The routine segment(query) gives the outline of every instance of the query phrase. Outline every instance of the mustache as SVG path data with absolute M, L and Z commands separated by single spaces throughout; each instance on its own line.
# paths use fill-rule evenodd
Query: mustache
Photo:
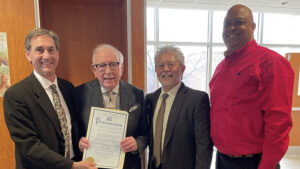
M 168 77 L 173 75 L 173 74 L 169 72 L 164 72 L 166 73 L 163 73 L 159 76 L 164 77 Z

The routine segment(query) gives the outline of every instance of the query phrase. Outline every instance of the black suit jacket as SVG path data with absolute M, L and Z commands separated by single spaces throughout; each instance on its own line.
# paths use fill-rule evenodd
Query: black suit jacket
M 12 86 L 5 92 L 4 99 L 4 110 L 5 120 L 12 139 L 15 143 L 16 169 L 70 169 L 74 162 L 70 159 L 64 158 L 65 145 L 57 114 L 46 92 L 33 73 L 30 76 Z M 73 85 L 66 81 L 58 78 L 58 85 L 63 95 L 68 107 L 72 121 L 72 139 L 74 147 L 74 152 L 76 156 L 79 152 L 78 145 L 79 138 L 77 133 L 78 129 L 73 113 L 73 98 L 72 93 Z M 79 158 L 77 155 L 75 158 Z
M 177 93 L 171 108 L 169 117 L 168 119 L 164 142 L 163 152 L 161 160 L 162 165 L 162 169 L 209 169 L 210 167 L 212 155 L 212 144 L 210 138 L 210 106 L 208 96 L 205 92 L 194 90 L 187 87 L 182 83 Z M 155 161 L 153 158 L 153 116 L 161 90 L 159 88 L 156 92 L 146 95 L 146 103 L 147 109 L 150 119 L 150 142 L 149 165 L 150 169 L 155 168 Z
M 130 152 L 126 153 L 124 165 L 123 169 L 141 169 L 141 156 L 143 151 L 148 144 L 149 140 L 149 132 L 148 119 L 145 112 L 145 102 L 144 95 L 143 91 L 127 83 L 121 81 L 119 82 L 120 104 L 120 110 L 123 110 L 129 112 L 129 115 L 127 128 L 126 137 L 133 136 L 136 140 L 138 147 L 138 152 L 134 153 Z M 76 104 L 80 113 L 82 121 L 84 137 L 87 130 L 91 107 L 104 107 L 101 89 L 99 83 L 97 79 L 91 81 L 76 87 Z M 128 111 L 135 106 L 136 106 L 136 109 L 132 111 Z

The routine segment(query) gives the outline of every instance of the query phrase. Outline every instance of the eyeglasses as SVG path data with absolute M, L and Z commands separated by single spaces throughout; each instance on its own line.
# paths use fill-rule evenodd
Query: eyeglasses
M 95 68 L 100 72 L 104 72 L 106 69 L 108 64 L 108 66 L 109 66 L 111 70 L 116 70 L 118 67 L 120 63 L 118 62 L 113 62 L 106 64 L 107 63 L 98 64 L 94 64 Z
M 166 63 L 159 63 L 156 65 L 156 69 L 157 67 L 158 69 L 163 70 L 165 66 L 166 65 L 167 65 L 169 69 L 174 69 L 176 67 L 177 63 L 178 62 L 167 62 L 169 63 L 164 64 Z

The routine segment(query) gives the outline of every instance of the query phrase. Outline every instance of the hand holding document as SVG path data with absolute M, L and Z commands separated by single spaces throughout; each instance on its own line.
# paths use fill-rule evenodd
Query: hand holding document
M 125 153 L 121 151 L 120 145 L 120 141 L 125 138 L 127 126 L 128 117 L 128 113 L 124 111 L 92 107 L 90 115 L 88 129 L 87 134 L 87 138 L 90 143 L 90 147 L 84 151 L 83 160 L 92 160 L 96 162 L 96 167 L 101 168 L 108 168 L 119 169 L 123 168 Z

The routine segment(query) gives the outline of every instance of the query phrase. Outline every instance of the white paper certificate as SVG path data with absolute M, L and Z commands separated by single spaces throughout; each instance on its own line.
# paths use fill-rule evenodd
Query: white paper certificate
M 103 168 L 122 169 L 124 163 L 125 153 L 121 151 L 120 145 L 120 141 L 125 138 L 127 126 L 128 117 L 128 113 L 125 111 L 114 110 L 95 107 L 92 107 L 91 109 L 88 128 L 87 134 L 87 138 L 90 143 L 90 148 L 85 149 L 83 156 L 83 160 L 88 159 L 86 158 L 92 157 L 96 163 L 96 167 Z

